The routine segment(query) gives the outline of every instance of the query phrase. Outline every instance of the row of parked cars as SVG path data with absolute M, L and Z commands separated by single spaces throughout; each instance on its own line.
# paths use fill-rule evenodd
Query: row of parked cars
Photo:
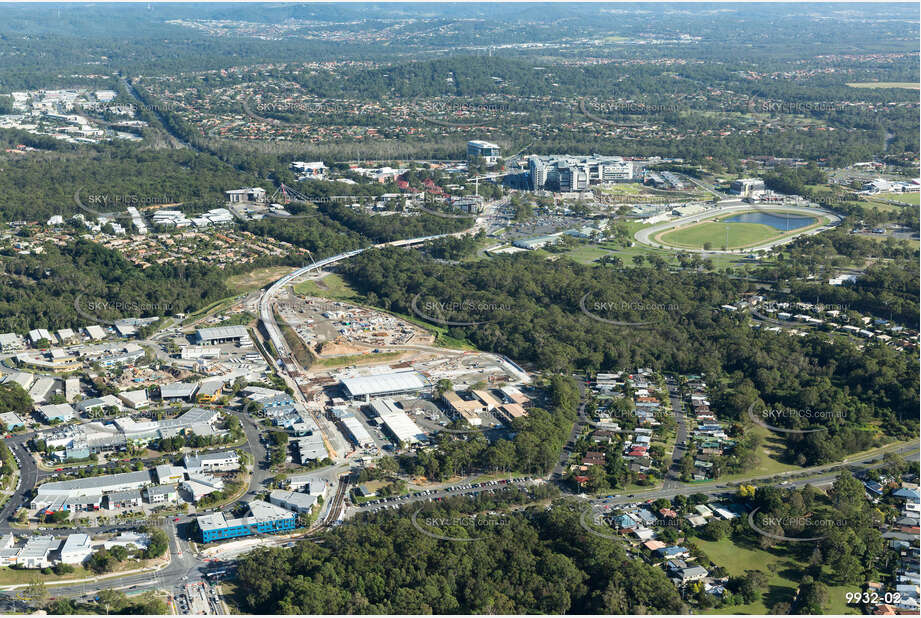
M 456 492 L 474 489 L 495 489 L 504 485 L 529 482 L 533 480 L 532 477 L 524 477 L 510 480 L 506 479 L 489 481 L 479 483 L 463 484 L 441 489 L 425 490 L 401 496 L 395 496 L 376 499 L 365 503 L 366 506 L 385 505 L 381 508 L 388 508 L 387 503 L 405 502 L 440 494 L 450 495 Z M 441 497 L 434 498 L 430 497 L 427 501 L 440 500 Z M 480 492 L 470 492 L 475 494 Z

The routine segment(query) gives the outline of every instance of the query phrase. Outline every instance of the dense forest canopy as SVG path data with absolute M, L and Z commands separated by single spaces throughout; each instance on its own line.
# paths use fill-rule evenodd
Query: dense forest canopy
M 719 390 L 717 410 L 727 418 L 745 422 L 747 409 L 754 401 L 791 408 L 841 411 L 844 415 L 827 424 L 828 431 L 789 440 L 789 457 L 814 464 L 830 461 L 871 441 L 873 436 L 856 428 L 871 421 L 885 433 L 906 438 L 917 430 L 918 364 L 914 355 L 876 343 L 859 350 L 853 343 L 817 335 L 802 338 L 750 328 L 747 319 L 717 310 L 720 305 L 735 300 L 748 284 L 715 274 L 665 271 L 647 267 L 627 269 L 579 265 L 565 260 L 553 261 L 531 254 L 460 265 L 446 264 L 402 249 L 368 250 L 342 266 L 343 275 L 373 304 L 400 313 L 476 325 L 447 327 L 450 335 L 545 370 L 594 372 L 646 366 L 681 373 L 706 373 Z M 438 308 L 465 307 L 466 311 L 437 313 Z
M 412 521 L 413 504 L 393 513 L 364 517 L 355 524 L 340 527 L 335 534 L 325 535 L 323 544 L 300 543 L 291 549 L 259 549 L 242 560 L 237 572 L 248 612 L 272 614 L 351 613 L 405 614 L 624 613 L 682 613 L 684 604 L 664 572 L 627 555 L 621 543 L 592 534 L 580 526 L 581 505 L 571 504 L 569 508 L 531 509 L 505 515 L 498 524 L 477 526 L 475 542 L 443 541 L 423 533 Z M 449 500 L 436 507 L 428 507 L 416 519 L 420 526 L 428 519 L 451 519 L 494 510 L 510 499 L 503 496 L 474 500 Z M 473 536 L 469 528 L 431 529 L 447 536 Z

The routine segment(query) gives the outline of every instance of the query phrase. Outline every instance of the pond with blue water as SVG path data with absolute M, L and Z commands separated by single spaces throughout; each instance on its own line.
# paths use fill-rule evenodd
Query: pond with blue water
M 753 223 L 767 225 L 781 231 L 787 232 L 812 225 L 818 220 L 814 217 L 781 213 L 774 214 L 761 212 L 746 212 L 722 220 L 723 222 L 732 223 L 736 222 L 743 223 Z

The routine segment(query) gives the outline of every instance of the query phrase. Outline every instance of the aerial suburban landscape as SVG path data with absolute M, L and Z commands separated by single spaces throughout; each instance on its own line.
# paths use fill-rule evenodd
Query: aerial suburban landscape
M 87 615 L 528 615 L 917 615 L 921 612 L 919 458 L 919 19 L 917 3 L 73 3 L 0 3 L 0 614 Z

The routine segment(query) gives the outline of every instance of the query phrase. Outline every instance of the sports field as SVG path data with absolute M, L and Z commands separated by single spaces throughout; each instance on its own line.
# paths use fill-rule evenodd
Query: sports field
M 726 216 L 665 231 L 655 236 L 656 241 L 676 248 L 721 250 L 725 249 L 740 249 L 759 246 L 782 237 L 799 234 L 820 224 L 818 219 L 808 226 L 789 231 L 779 230 L 767 224 L 738 222 L 725 223 L 722 219 L 740 214 L 733 213 Z

